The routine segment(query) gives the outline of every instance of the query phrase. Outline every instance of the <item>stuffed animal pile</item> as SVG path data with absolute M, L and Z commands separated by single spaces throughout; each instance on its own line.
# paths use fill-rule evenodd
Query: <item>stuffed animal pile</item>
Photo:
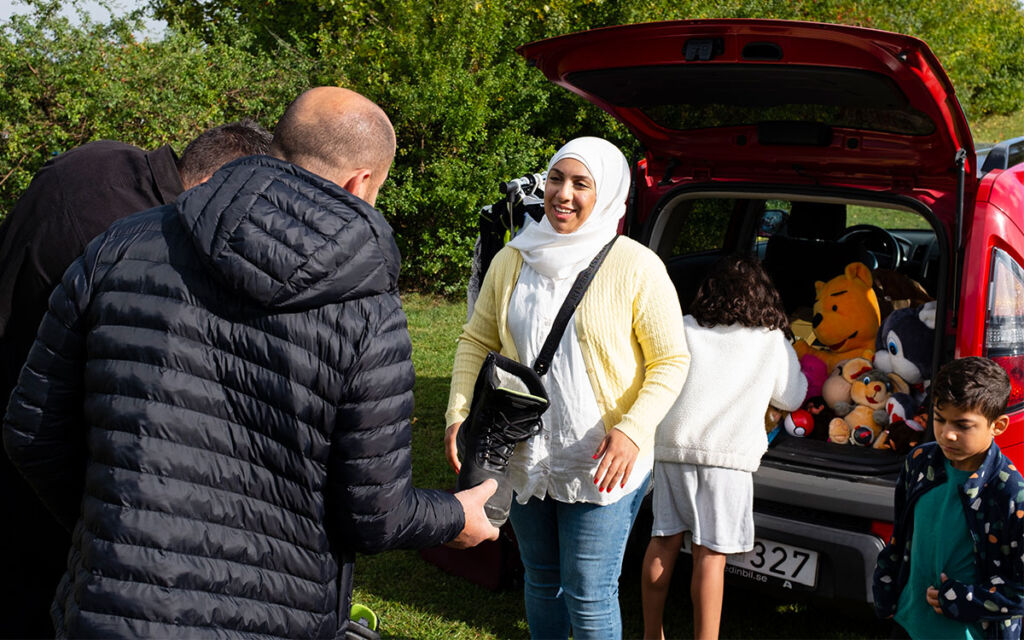
M 922 441 L 927 420 L 927 390 L 933 359 L 936 307 L 934 302 L 895 310 L 882 320 L 870 270 L 863 263 L 850 263 L 844 273 L 829 281 L 815 283 L 816 295 L 812 324 L 814 341 L 799 341 L 794 346 L 808 381 L 809 393 L 802 408 L 782 421 L 789 435 L 824 439 L 835 443 L 891 449 L 902 454 Z

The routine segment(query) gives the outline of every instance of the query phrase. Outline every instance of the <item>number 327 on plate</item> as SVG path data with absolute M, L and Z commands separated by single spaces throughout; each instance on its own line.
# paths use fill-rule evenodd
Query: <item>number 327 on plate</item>
M 751 572 L 814 587 L 817 576 L 818 552 L 755 537 L 754 547 L 751 551 L 741 554 L 727 554 L 727 564 Z M 682 551 L 691 553 L 691 535 L 688 531 L 684 536 Z

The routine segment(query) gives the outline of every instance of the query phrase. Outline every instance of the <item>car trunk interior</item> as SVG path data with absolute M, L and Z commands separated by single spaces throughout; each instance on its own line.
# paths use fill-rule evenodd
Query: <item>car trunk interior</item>
M 795 337 L 815 341 L 812 325 L 816 281 L 827 281 L 841 274 L 848 263 L 860 261 L 870 268 L 883 321 L 894 309 L 919 305 L 939 297 L 941 246 L 938 223 L 925 206 L 909 199 L 879 200 L 869 194 L 842 191 L 809 193 L 767 190 L 762 187 L 709 191 L 690 187 L 667 194 L 646 222 L 643 239 L 664 260 L 685 314 L 709 268 L 721 256 L 736 253 L 757 255 L 777 286 Z M 900 465 L 900 456 L 889 449 L 827 442 L 817 426 L 808 437 L 797 438 L 783 432 L 774 439 L 761 464 L 857 478 L 895 477 Z

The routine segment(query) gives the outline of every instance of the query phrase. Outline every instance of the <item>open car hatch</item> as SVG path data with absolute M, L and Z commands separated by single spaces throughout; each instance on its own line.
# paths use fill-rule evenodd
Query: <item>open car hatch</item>
M 730 180 L 784 182 L 879 189 L 932 200 L 953 194 L 957 184 L 956 151 L 965 149 L 964 173 L 968 188 L 976 181 L 972 137 L 950 81 L 927 45 L 916 38 L 870 29 L 815 23 L 769 20 L 701 20 L 654 23 L 602 28 L 522 45 L 517 51 L 553 81 L 603 108 L 628 126 L 646 148 L 648 179 L 671 183 Z

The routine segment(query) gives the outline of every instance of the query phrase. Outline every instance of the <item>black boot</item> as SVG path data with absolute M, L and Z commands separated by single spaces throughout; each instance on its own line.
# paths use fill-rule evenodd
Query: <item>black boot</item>
M 499 483 L 496 492 L 486 503 L 485 512 L 492 524 L 498 528 L 507 520 L 512 498 L 512 490 L 506 479 L 508 462 L 516 444 L 538 433 L 542 427 L 541 416 L 548 406 L 547 393 L 537 374 L 527 366 L 491 351 L 485 360 L 476 382 L 470 413 L 457 432 L 457 445 L 462 464 L 457 483 L 457 490 L 469 489 L 492 477 Z

